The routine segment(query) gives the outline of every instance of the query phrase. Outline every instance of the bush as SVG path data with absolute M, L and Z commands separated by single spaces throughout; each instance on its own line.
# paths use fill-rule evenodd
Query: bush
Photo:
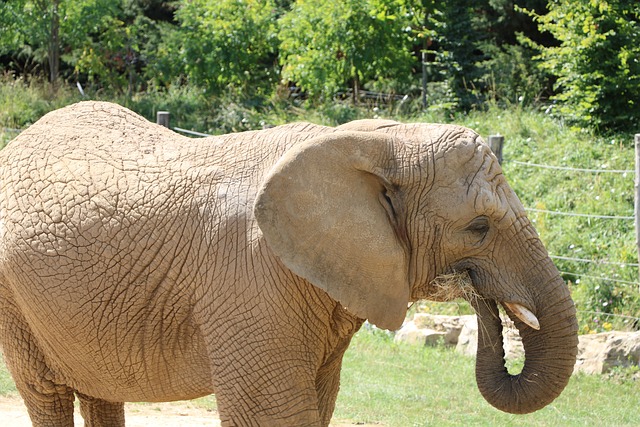
M 311 0 L 295 3 L 292 9 L 279 20 L 280 54 L 279 59 L 282 65 L 282 80 L 294 82 L 312 98 L 330 100 L 334 95 L 350 86 L 355 100 L 359 90 L 363 85 L 375 81 L 386 81 L 389 86 L 402 87 L 401 83 L 409 80 L 414 60 L 409 50 L 411 29 L 406 17 L 408 13 L 403 3 L 385 0 L 350 1 L 330 1 Z
M 176 13 L 176 18 L 179 22 L 179 28 L 172 42 L 177 42 L 179 48 L 165 47 L 170 61 L 176 69 L 172 72 L 174 76 L 185 74 L 192 83 L 205 88 L 213 94 L 221 94 L 229 87 L 235 88 L 242 93 L 253 93 L 263 91 L 270 91 L 278 79 L 274 66 L 277 43 L 275 20 L 276 7 L 271 0 L 224 0 L 213 2 L 203 0 L 183 1 Z
M 560 102 L 558 112 L 575 123 L 604 131 L 636 129 L 640 128 L 640 60 L 640 3 L 626 0 L 562 0 L 549 2 L 549 14 L 537 16 L 541 30 L 548 31 L 560 42 L 559 46 L 541 48 L 542 67 L 558 77 L 555 89 L 559 92 L 553 98 Z
M 501 47 L 490 45 L 484 47 L 490 58 L 482 62 L 482 68 L 485 70 L 481 80 L 486 88 L 487 96 L 490 100 L 508 104 L 536 105 L 546 94 L 546 87 L 548 80 L 546 73 L 537 67 L 537 62 L 532 59 L 535 53 L 527 47 L 520 45 L 505 45 Z
M 15 79 L 11 74 L 6 74 L 0 80 L 0 127 L 7 128 L 25 128 L 32 124 L 45 114 L 53 110 L 82 99 L 78 91 L 69 86 L 60 87 L 55 89 L 47 82 L 40 79 L 34 79 L 27 81 L 21 78 Z

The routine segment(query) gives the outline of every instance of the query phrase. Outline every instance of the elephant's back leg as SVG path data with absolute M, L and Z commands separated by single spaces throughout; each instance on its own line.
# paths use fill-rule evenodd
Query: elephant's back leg
M 109 402 L 99 399 L 94 398 L 77 393 L 80 403 L 80 409 L 84 422 L 85 427 L 125 427 L 124 403 L 120 402 Z
M 46 359 L 26 321 L 14 302 L 7 288 L 0 282 L 0 343 L 7 366 L 23 399 L 34 427 L 73 427 L 74 393 L 70 387 L 56 382 L 54 373 L 47 364 Z

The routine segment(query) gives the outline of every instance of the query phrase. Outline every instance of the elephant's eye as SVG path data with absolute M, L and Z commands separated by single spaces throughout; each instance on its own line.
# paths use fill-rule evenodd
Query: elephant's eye
M 466 228 L 466 231 L 470 232 L 479 236 L 480 237 L 484 237 L 488 232 L 490 228 L 489 218 L 485 216 L 479 216 L 472 220 Z
M 385 191 L 381 194 L 384 199 L 384 201 L 389 212 L 391 217 L 396 217 L 396 211 L 394 207 L 394 205 L 387 191 Z

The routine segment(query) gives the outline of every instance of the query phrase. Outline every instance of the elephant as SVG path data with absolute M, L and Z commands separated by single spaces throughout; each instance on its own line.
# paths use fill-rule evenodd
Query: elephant
M 475 375 L 479 390 L 489 403 L 503 411 L 528 414 L 554 401 L 569 381 L 577 353 L 577 319 L 571 296 L 491 150 L 475 132 L 457 125 L 395 122 L 390 120 L 361 120 L 334 127 L 303 123 L 197 139 L 181 136 L 113 103 L 85 101 L 46 114 L 0 151 L 0 343 L 9 369 L 34 426 L 72 426 L 75 398 L 87 426 L 124 426 L 124 402 L 185 400 L 215 393 L 222 426 L 328 426 L 335 406 L 343 356 L 353 336 L 366 321 L 382 329 L 398 330 L 407 315 L 407 307 L 418 299 L 437 297 L 433 280 L 448 274 L 467 274 L 472 292 L 464 292 L 481 322 Z M 498 306 L 515 322 L 525 346 L 526 362 L 522 372 L 513 376 L 505 369 Z

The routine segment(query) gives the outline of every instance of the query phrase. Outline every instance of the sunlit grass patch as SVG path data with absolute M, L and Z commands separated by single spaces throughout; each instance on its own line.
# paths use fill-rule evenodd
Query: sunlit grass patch
M 345 356 L 340 392 L 336 408 L 335 418 L 352 420 L 356 422 L 378 422 L 386 426 L 540 426 L 576 426 L 593 425 L 595 419 L 601 426 L 640 426 L 640 414 L 637 410 L 640 400 L 637 390 L 640 384 L 630 376 L 617 380 L 606 376 L 584 375 L 575 375 L 559 398 L 541 410 L 529 415 L 515 415 L 503 413 L 492 407 L 484 400 L 477 389 L 475 381 L 475 359 L 459 355 L 452 349 L 441 347 L 431 347 L 394 343 L 392 337 L 383 332 L 363 330 L 357 334 Z M 512 368 L 517 372 L 521 367 L 522 361 L 514 361 Z

